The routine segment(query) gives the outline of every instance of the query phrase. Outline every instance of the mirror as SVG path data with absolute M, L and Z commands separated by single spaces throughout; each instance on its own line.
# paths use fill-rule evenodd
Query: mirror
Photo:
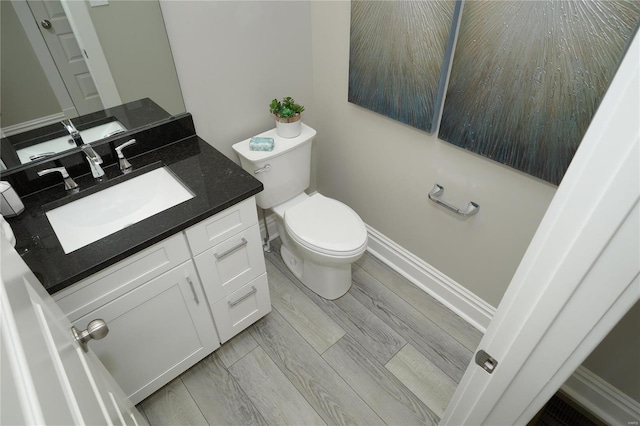
M 102 140 L 106 141 L 125 136 L 127 132 L 140 130 L 151 125 L 165 121 L 173 116 L 149 98 L 146 98 L 78 117 L 72 120 L 72 124 L 80 133 L 83 143 L 97 142 Z M 24 169 L 40 162 L 51 160 L 59 154 L 78 149 L 76 143 L 69 133 L 61 123 L 56 123 L 3 138 L 1 142 L 1 156 L 3 167 L 2 174 L 6 175 Z
M 99 140 L 122 127 L 128 132 L 184 112 L 185 110 L 158 0 L 138 0 L 125 1 L 105 0 L 88 0 L 84 2 L 69 2 L 75 6 L 84 6 L 85 15 L 71 12 L 72 19 L 69 23 L 60 0 L 13 0 L 0 2 L 1 84 L 0 122 L 3 133 L 1 158 L 7 171 L 26 167 L 18 154 L 17 150 L 63 137 L 61 151 L 67 141 L 65 128 L 60 124 L 63 119 L 70 119 L 80 132 L 95 128 L 90 140 Z M 86 26 L 92 28 L 112 78 L 112 92 L 100 91 L 102 76 L 92 65 L 91 72 L 76 69 L 78 64 L 93 65 L 91 59 L 84 61 L 83 54 L 90 51 L 89 58 L 97 57 L 88 43 L 76 42 L 72 28 L 83 35 Z M 39 161 L 38 154 L 47 154 L 54 151 L 43 145 L 27 155 Z M 70 150 L 76 146 L 68 144 Z

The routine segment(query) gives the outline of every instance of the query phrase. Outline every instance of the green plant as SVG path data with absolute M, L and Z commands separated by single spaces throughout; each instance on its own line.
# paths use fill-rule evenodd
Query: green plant
M 295 103 L 294 99 L 290 97 L 285 97 L 281 102 L 276 99 L 273 99 L 270 104 L 269 107 L 271 113 L 282 118 L 290 118 L 304 111 L 304 106 Z

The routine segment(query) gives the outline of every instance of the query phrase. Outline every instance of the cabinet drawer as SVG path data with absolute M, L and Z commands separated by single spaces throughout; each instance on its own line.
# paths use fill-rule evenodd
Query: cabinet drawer
M 214 303 L 223 297 L 235 291 L 248 282 L 265 272 L 265 264 L 258 224 L 255 225 L 239 233 L 195 257 L 195 263 L 203 283 L 204 288 L 210 303 Z
M 81 317 L 72 323 L 80 330 L 85 329 L 89 321 L 98 318 L 104 319 L 109 327 L 109 334 L 101 340 L 92 341 L 88 344 L 134 404 L 145 398 L 217 348 L 219 343 L 209 309 L 205 299 L 192 262 L 189 261 Z
M 271 311 L 271 307 L 267 277 L 266 272 L 254 280 L 217 302 L 212 307 L 212 311 L 220 339 L 221 343 L 224 343 L 253 323 Z
M 189 228 L 185 232 L 194 257 L 195 256 L 227 239 L 237 233 L 257 223 L 258 220 L 254 196 L 227 209 Z
M 107 268 L 53 295 L 54 299 L 72 322 L 94 309 L 179 265 L 189 259 L 190 255 L 184 235 L 179 233 Z

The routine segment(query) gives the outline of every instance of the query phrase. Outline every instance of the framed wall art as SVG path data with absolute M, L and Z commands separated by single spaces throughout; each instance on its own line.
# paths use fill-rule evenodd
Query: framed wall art
M 448 63 L 453 44 L 452 25 L 458 7 L 455 0 L 426 1 L 382 1 L 352 0 L 351 5 L 351 28 L 348 101 L 425 131 L 434 132 L 441 109 L 447 70 L 443 64 Z
M 441 139 L 555 184 L 560 182 L 581 141 L 637 27 L 640 16 L 640 1 L 554 1 L 468 1 L 464 5 L 439 134 Z

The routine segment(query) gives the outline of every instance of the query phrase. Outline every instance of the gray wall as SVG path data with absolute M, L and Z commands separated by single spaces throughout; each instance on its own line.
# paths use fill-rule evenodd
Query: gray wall
M 123 103 L 149 96 L 171 114 L 178 114 L 185 110 L 159 3 L 146 0 L 132 1 L 112 1 L 106 6 L 88 8 Z M 2 126 L 8 126 L 62 112 L 61 108 L 38 61 L 9 0 L 0 2 L 2 16 L 1 59 L 1 95 Z
M 640 402 L 640 340 L 639 336 L 640 322 L 640 302 L 637 302 L 585 361 L 582 365 L 635 400 Z
M 492 305 L 497 307 L 555 191 L 554 186 L 439 140 L 428 134 L 346 102 L 348 74 L 350 2 L 177 2 L 165 0 L 161 3 L 187 109 L 193 114 L 198 134 L 232 159 L 238 161 L 231 148 L 232 144 L 274 126 L 266 106 L 271 98 L 291 95 L 307 107 L 303 120 L 318 130 L 313 153 L 316 187 L 321 192 L 344 202 L 356 210 L 368 224 L 441 271 Z M 597 348 L 587 367 L 638 401 L 638 383 L 630 383 L 628 372 L 637 372 L 637 364 L 618 347 Z M 435 207 L 426 196 L 435 182 L 445 185 L 445 199 L 462 206 L 472 199 L 481 205 L 480 214 L 465 222 Z M 637 342 L 637 333 L 628 321 L 620 324 L 612 333 L 633 337 Z M 624 339 L 613 342 L 634 351 L 634 346 Z M 612 361 L 620 364 L 617 373 L 607 367 Z M 596 353 L 611 354 L 611 358 L 597 357 Z
M 10 1 L 0 1 L 0 13 L 1 17 L 0 30 L 0 54 L 0 98 L 2 115 L 0 124 L 4 127 L 62 112 L 60 106 L 21 25 Z
M 497 306 L 511 279 L 555 191 L 554 186 L 440 140 L 436 137 L 347 102 L 350 14 L 349 2 L 316 2 L 313 9 L 314 99 L 319 127 L 316 141 L 318 190 L 345 202 L 361 214 L 365 222 L 459 283 L 493 306 Z M 435 207 L 426 196 L 436 182 L 445 187 L 444 198 L 463 208 L 471 199 L 480 205 L 480 214 L 466 221 L 461 221 L 454 215 Z
M 230 158 L 237 159 L 231 148 L 232 144 L 276 126 L 267 106 L 272 99 L 290 96 L 307 108 L 302 119 L 311 125 L 315 109 L 312 104 L 311 15 L 310 2 L 238 1 L 162 1 L 161 5 L 187 109 L 193 115 L 198 134 Z

